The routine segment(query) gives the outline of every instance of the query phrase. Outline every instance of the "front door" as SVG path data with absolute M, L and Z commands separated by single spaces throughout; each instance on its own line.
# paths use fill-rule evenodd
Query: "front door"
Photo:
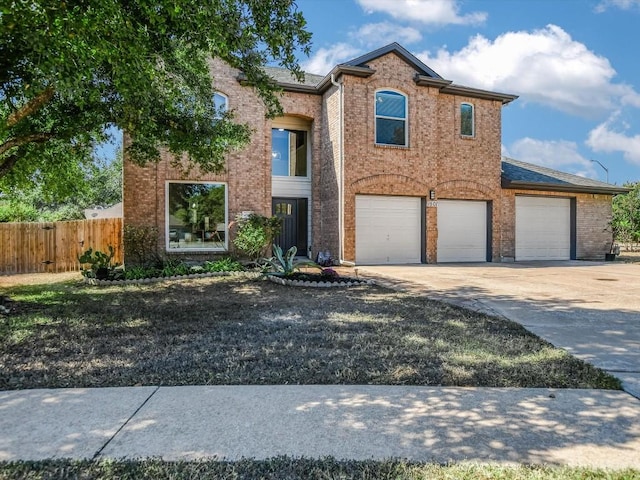
M 307 256 L 307 198 L 272 198 L 272 214 L 282 218 L 282 226 L 281 231 L 274 241 L 285 252 L 293 246 L 297 246 L 297 256 Z

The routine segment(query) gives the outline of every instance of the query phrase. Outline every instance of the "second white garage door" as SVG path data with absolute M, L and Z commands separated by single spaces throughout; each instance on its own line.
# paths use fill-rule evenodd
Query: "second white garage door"
M 569 260 L 571 252 L 570 213 L 570 199 L 564 198 L 534 197 L 516 196 L 516 261 L 535 260 Z
M 356 195 L 356 264 L 398 264 L 421 263 L 421 198 L 413 197 L 362 195 Z
M 483 201 L 439 200 L 437 210 L 438 227 L 437 256 L 438 263 L 447 262 L 485 262 L 487 258 L 487 203 Z

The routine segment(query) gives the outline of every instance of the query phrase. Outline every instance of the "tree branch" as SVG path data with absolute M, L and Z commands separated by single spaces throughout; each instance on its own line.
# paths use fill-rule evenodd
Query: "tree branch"
M 0 145 L 0 155 L 4 154 L 11 149 L 17 147 L 21 146 L 28 143 L 43 143 L 54 137 L 54 134 L 51 132 L 43 132 L 41 133 L 36 133 L 19 137 L 12 138 L 8 140 L 4 143 Z
M 5 158 L 0 165 L 0 178 L 1 178 L 8 174 L 18 161 L 19 157 L 16 153 Z
M 47 87 L 47 88 L 20 108 L 9 115 L 6 121 L 6 127 L 9 128 L 13 127 L 25 118 L 31 115 L 42 107 L 51 100 L 55 92 L 54 87 Z

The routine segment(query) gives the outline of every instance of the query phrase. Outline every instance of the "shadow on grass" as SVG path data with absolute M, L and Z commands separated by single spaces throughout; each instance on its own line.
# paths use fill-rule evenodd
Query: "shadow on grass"
M 367 286 L 333 290 L 283 287 L 264 281 L 223 278 L 179 281 L 140 286 L 135 285 L 100 288 L 74 284 L 23 287 L 9 290 L 13 310 L 0 324 L 0 389 L 150 385 L 291 384 L 355 384 L 523 387 L 619 388 L 619 381 L 551 346 L 515 323 L 407 294 Z

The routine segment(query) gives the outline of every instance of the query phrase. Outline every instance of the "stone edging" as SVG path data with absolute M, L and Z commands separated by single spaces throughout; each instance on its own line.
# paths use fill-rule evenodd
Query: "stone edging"
M 299 280 L 290 280 L 282 277 L 271 275 L 267 275 L 268 280 L 274 283 L 287 286 L 307 287 L 316 288 L 326 288 L 347 287 L 363 285 L 372 285 L 376 283 L 372 280 L 351 279 L 349 282 L 315 282 Z
M 230 276 L 250 278 L 258 278 L 264 274 L 257 272 L 208 272 L 206 273 L 199 273 L 166 277 L 159 277 L 140 279 L 118 280 L 100 280 L 92 278 L 83 277 L 85 283 L 98 286 L 120 285 L 141 284 L 146 284 L 155 283 L 172 280 L 191 279 L 226 276 Z

